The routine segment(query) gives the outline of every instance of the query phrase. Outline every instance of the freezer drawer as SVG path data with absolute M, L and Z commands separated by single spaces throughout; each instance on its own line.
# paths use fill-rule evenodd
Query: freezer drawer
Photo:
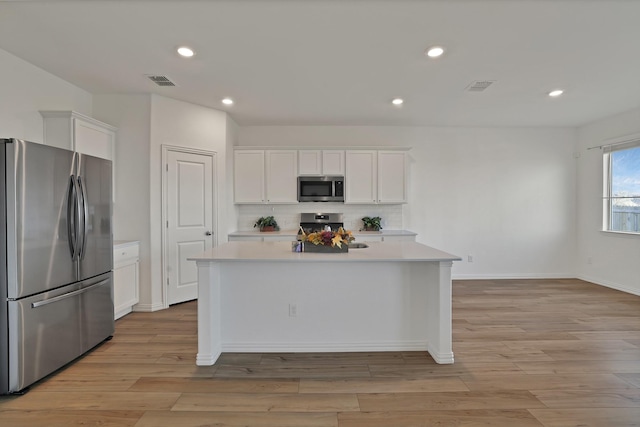
M 112 278 L 111 272 L 85 281 L 31 297 L 9 302 L 9 392 L 19 391 L 65 365 L 113 334 L 114 330 Z

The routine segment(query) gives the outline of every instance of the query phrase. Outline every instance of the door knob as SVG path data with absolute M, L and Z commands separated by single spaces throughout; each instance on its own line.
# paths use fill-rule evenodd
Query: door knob
M 208 231 L 206 231 L 205 234 L 207 236 L 211 236 L 212 234 L 212 232 Z

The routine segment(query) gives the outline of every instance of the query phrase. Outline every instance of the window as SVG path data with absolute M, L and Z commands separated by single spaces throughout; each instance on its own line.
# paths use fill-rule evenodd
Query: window
M 640 137 L 629 142 L 615 144 L 604 147 L 604 210 L 604 215 L 603 230 L 632 233 L 640 233 Z

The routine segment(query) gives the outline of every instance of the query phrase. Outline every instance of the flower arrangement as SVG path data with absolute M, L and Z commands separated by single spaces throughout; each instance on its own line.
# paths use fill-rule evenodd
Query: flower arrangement
M 308 234 L 303 234 L 302 239 L 305 242 L 309 242 L 315 245 L 320 245 L 324 246 L 342 248 L 342 244 L 346 245 L 355 240 L 351 231 L 346 231 L 341 227 L 336 231 L 321 231 Z

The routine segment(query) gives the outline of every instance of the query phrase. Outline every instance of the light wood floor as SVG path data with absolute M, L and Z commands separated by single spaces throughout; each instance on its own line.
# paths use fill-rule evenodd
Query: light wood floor
M 180 427 L 213 426 L 261 426 L 282 427 L 323 426 L 356 427 L 454 426 L 499 426 L 518 427 L 541 426 L 640 426 L 640 298 L 577 280 L 455 281 L 454 285 L 454 349 L 456 364 L 438 365 L 424 352 L 277 354 L 223 354 L 214 367 L 196 367 L 196 304 L 188 303 L 155 313 L 133 313 L 116 322 L 115 337 L 75 363 L 36 385 L 24 396 L 0 397 L 0 427 L 44 426 L 51 427 L 93 426 Z

